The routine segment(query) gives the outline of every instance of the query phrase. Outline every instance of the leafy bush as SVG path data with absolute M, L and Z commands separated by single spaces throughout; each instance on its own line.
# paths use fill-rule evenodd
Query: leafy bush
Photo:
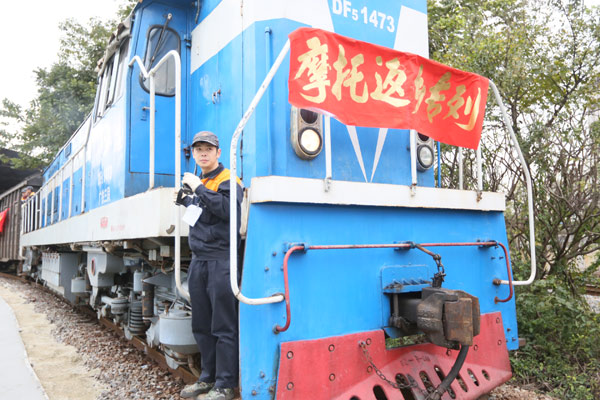
M 521 384 L 529 384 L 560 399 L 600 399 L 600 316 L 592 312 L 580 293 L 574 293 L 568 287 L 583 287 L 582 282 L 572 282 L 568 285 L 555 275 L 535 282 L 529 287 L 520 289 L 517 298 L 517 310 L 520 335 L 528 343 L 510 356 L 514 372 L 514 379 Z M 582 275 L 569 274 L 569 278 L 582 279 Z

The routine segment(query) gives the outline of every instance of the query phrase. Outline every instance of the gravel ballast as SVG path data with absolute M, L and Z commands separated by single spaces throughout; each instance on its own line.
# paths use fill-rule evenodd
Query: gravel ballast
M 89 374 L 96 382 L 92 385 L 101 391 L 96 400 L 153 399 L 180 399 L 179 393 L 184 386 L 184 382 L 179 378 L 162 369 L 142 352 L 135 348 L 126 340 L 107 328 L 99 324 L 97 320 L 86 313 L 73 307 L 55 296 L 30 283 L 0 277 L 0 288 L 17 294 L 27 303 L 32 304 L 35 313 L 44 314 L 51 325 L 51 334 L 57 342 L 72 346 L 76 349 L 78 361 L 83 363 Z M 552 400 L 552 398 L 526 389 L 506 384 L 494 390 L 488 397 L 488 400 Z M 70 397 L 53 397 L 48 393 L 51 400 L 70 399 Z M 40 376 L 44 388 L 57 382 L 45 382 Z M 80 398 L 75 396 L 73 400 Z

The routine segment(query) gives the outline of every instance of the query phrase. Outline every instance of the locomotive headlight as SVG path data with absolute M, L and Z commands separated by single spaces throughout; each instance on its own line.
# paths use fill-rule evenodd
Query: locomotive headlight
M 419 170 L 424 170 L 428 169 L 432 167 L 434 161 L 434 157 L 433 150 L 430 146 L 422 145 L 417 148 L 417 156 L 418 166 L 417 164 Z
M 323 147 L 322 124 L 322 116 L 314 111 L 292 107 L 291 114 L 291 144 L 297 156 L 305 160 L 311 160 L 318 156 Z
M 319 153 L 321 149 L 322 145 L 322 141 L 321 137 L 317 131 L 310 128 L 308 128 L 303 131 L 300 134 L 299 142 L 300 146 L 305 153 L 309 155 L 315 155 Z

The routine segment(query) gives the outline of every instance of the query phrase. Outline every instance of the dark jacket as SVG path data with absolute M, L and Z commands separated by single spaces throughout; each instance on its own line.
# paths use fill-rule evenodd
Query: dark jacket
M 194 226 L 190 228 L 189 237 L 189 245 L 194 257 L 201 260 L 229 260 L 229 237 L 230 171 L 220 163 L 218 167 L 213 171 L 201 177 L 203 183 L 195 191 L 195 195 L 182 198 L 183 206 L 194 204 L 202 208 L 202 213 Z M 237 228 L 239 245 L 239 231 L 241 220 L 241 204 L 243 197 L 241 182 L 237 177 Z

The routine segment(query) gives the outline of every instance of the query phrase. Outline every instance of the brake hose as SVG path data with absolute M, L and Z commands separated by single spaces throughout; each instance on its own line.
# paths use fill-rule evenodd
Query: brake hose
M 427 396 L 426 400 L 439 400 L 449 387 L 452 382 L 457 377 L 459 372 L 463 365 L 465 360 L 470 346 L 466 345 L 462 345 L 456 360 L 448 375 L 445 377 L 437 388 Z

